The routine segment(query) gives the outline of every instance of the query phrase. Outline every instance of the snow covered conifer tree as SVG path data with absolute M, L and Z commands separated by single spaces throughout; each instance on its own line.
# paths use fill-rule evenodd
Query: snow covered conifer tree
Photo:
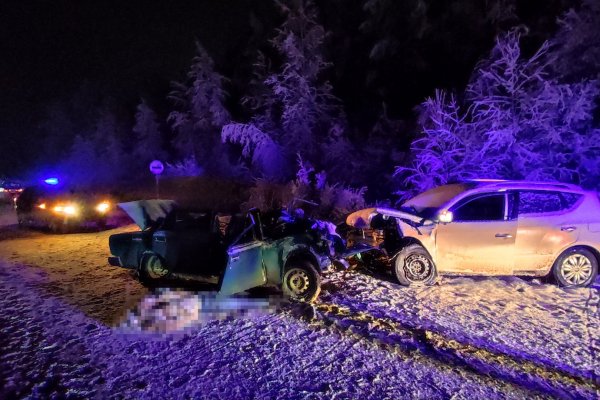
M 229 121 L 229 113 L 224 105 L 226 94 L 222 87 L 224 78 L 214 69 L 214 63 L 204 48 L 197 41 L 196 46 L 197 53 L 193 60 L 186 83 L 174 82 L 169 98 L 174 102 L 177 109 L 169 114 L 168 119 L 176 133 L 173 144 L 183 158 L 194 158 L 209 170 L 214 166 L 215 160 L 222 157 L 220 143 L 220 131 L 223 125 Z
M 561 83 L 553 74 L 549 64 L 551 59 L 547 55 L 550 46 L 545 42 L 532 57 L 523 57 L 520 48 L 520 32 L 512 31 L 498 38 L 496 45 L 489 58 L 479 64 L 467 89 L 467 99 L 472 107 L 471 123 L 482 136 L 483 170 L 496 177 L 556 180 L 580 183 L 579 173 L 580 157 L 586 150 L 586 144 L 596 146 L 585 138 L 589 135 L 593 118 L 594 100 L 598 94 L 597 84 L 591 80 L 572 83 Z
M 249 143 L 256 139 L 261 141 L 253 144 L 253 149 L 259 149 L 267 136 L 272 144 L 267 148 L 262 146 L 260 159 L 284 160 L 285 165 L 278 170 L 280 179 L 291 178 L 295 159 L 298 152 L 303 158 L 325 167 L 337 164 L 338 154 L 350 145 L 345 136 L 345 117 L 339 100 L 333 95 L 331 85 L 322 75 L 329 66 L 323 55 L 323 47 L 326 34 L 324 29 L 317 21 L 317 13 L 312 1 L 298 0 L 289 0 L 278 3 L 286 18 L 272 42 L 273 46 L 281 56 L 283 61 L 278 72 L 265 74 L 263 90 L 254 97 L 246 100 L 259 113 L 248 124 L 232 124 L 223 129 L 223 140 L 235 143 Z M 259 174 L 266 175 L 264 161 L 261 168 L 254 168 Z M 281 155 L 267 154 L 272 151 L 282 151 Z M 253 156 L 249 163 L 255 163 L 259 160 Z M 267 62 L 263 59 L 261 65 L 266 66 Z M 244 150 L 246 158 L 250 154 Z
M 410 167 L 397 167 L 395 173 L 402 178 L 404 183 L 408 188 L 400 188 L 399 194 L 409 193 L 410 189 L 425 190 L 454 181 L 474 177 L 477 173 L 480 160 L 478 154 L 479 140 L 470 140 L 471 133 L 469 124 L 466 120 L 466 115 L 462 110 L 454 96 L 448 96 L 444 91 L 438 90 L 433 98 L 428 98 L 420 107 L 420 124 L 422 128 L 422 135 L 415 140 L 412 145 L 413 160 Z
M 72 184 L 79 185 L 83 185 L 93 183 L 97 183 L 100 176 L 98 165 L 100 162 L 97 152 L 96 145 L 90 138 L 86 138 L 81 135 L 77 135 L 74 139 L 73 143 L 69 150 L 66 154 L 60 165 L 61 171 L 65 176 L 68 176 Z
M 138 160 L 140 165 L 145 165 L 154 159 L 164 159 L 165 153 L 163 146 L 161 134 L 157 116 L 150 106 L 143 99 L 137 107 L 137 111 L 135 115 L 135 123 L 133 127 L 133 133 L 135 134 L 134 155 Z
M 116 116 L 112 111 L 105 109 L 101 111 L 96 123 L 94 131 L 91 138 L 96 150 L 96 167 L 98 180 L 102 182 L 113 182 L 127 176 L 130 164 L 130 159 L 126 156 L 123 141 L 123 129 Z
M 600 184 L 600 174 L 594 166 L 600 162 L 600 130 L 593 128 L 593 115 L 596 100 L 600 93 L 597 81 L 585 79 L 568 83 L 561 81 L 551 66 L 550 45 L 545 43 L 530 57 L 523 57 L 520 46 L 521 32 L 514 30 L 499 37 L 489 57 L 478 64 L 467 87 L 461 112 L 455 100 L 445 101 L 443 96 L 438 95 L 435 100 L 430 99 L 424 104 L 421 123 L 423 136 L 413 143 L 413 163 L 409 168 L 397 168 L 396 173 L 411 172 L 404 182 L 414 189 L 421 190 L 436 185 L 473 176 L 515 179 L 554 180 L 578 183 L 591 187 Z

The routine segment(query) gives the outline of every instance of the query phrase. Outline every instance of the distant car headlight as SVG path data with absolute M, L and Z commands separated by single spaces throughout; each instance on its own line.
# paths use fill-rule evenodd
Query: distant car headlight
M 78 214 L 78 208 L 74 205 L 69 204 L 67 205 L 58 205 L 53 208 L 53 211 L 57 213 L 66 215 L 73 216 Z
M 46 209 L 46 204 L 44 203 L 42 203 L 37 206 L 37 207 L 41 209 Z
M 100 203 L 96 206 L 96 211 L 100 213 L 106 213 L 110 208 L 110 203 L 105 201 Z

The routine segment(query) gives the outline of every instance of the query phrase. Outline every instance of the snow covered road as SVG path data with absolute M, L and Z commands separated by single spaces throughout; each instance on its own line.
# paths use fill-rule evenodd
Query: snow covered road
M 599 312 L 600 294 L 597 288 L 570 290 L 517 278 L 445 278 L 442 285 L 418 289 L 400 287 L 386 276 L 367 272 L 334 273 L 325 280 L 320 302 L 314 306 L 284 304 L 245 315 L 205 320 L 196 312 L 178 313 L 180 325 L 189 326 L 179 333 L 155 334 L 150 327 L 125 328 L 150 300 L 165 307 L 181 304 L 194 305 L 201 297 L 197 293 L 182 291 L 148 292 L 124 270 L 106 266 L 108 232 L 65 235 L 3 231 L 0 238 L 0 398 L 28 397 L 109 398 L 436 398 L 522 398 L 527 397 L 600 398 L 600 317 Z

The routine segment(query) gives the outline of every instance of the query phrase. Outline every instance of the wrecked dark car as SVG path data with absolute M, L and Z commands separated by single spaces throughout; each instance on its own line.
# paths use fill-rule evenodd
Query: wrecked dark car
M 315 301 L 320 291 L 320 277 L 322 272 L 347 255 L 341 238 L 335 234 L 331 224 L 302 218 L 295 218 L 280 210 L 262 215 L 258 210 L 252 210 L 244 214 L 224 214 L 181 209 L 172 200 L 145 200 L 118 204 L 138 225 L 141 231 L 115 234 L 109 238 L 110 253 L 109 264 L 134 270 L 141 281 L 146 284 L 152 284 L 165 279 L 197 280 L 217 284 L 220 295 L 228 295 L 263 286 L 281 287 L 284 293 L 292 298 L 305 301 Z

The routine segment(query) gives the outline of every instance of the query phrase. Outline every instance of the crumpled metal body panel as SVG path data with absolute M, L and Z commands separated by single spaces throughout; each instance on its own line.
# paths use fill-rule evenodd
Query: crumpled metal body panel
M 223 274 L 222 282 L 219 291 L 220 294 L 225 296 L 244 291 L 250 288 L 256 287 L 264 285 L 267 281 L 265 270 L 263 266 L 263 259 L 262 255 L 263 251 L 263 243 L 258 241 L 232 247 L 228 251 L 228 262 Z
M 410 221 L 414 223 L 423 223 L 423 218 L 413 214 L 398 210 L 388 208 L 374 207 L 375 208 L 370 208 L 359 210 L 348 215 L 346 222 L 349 225 L 359 229 L 369 228 L 373 217 L 377 215 L 381 215 Z
M 330 257 L 317 251 L 309 235 L 296 235 L 273 241 L 255 241 L 228 249 L 228 263 L 224 271 L 219 292 L 222 295 L 229 295 L 262 285 L 277 286 L 281 284 L 286 263 L 289 257 L 300 252 L 308 256 L 312 256 L 322 269 L 331 263 Z

